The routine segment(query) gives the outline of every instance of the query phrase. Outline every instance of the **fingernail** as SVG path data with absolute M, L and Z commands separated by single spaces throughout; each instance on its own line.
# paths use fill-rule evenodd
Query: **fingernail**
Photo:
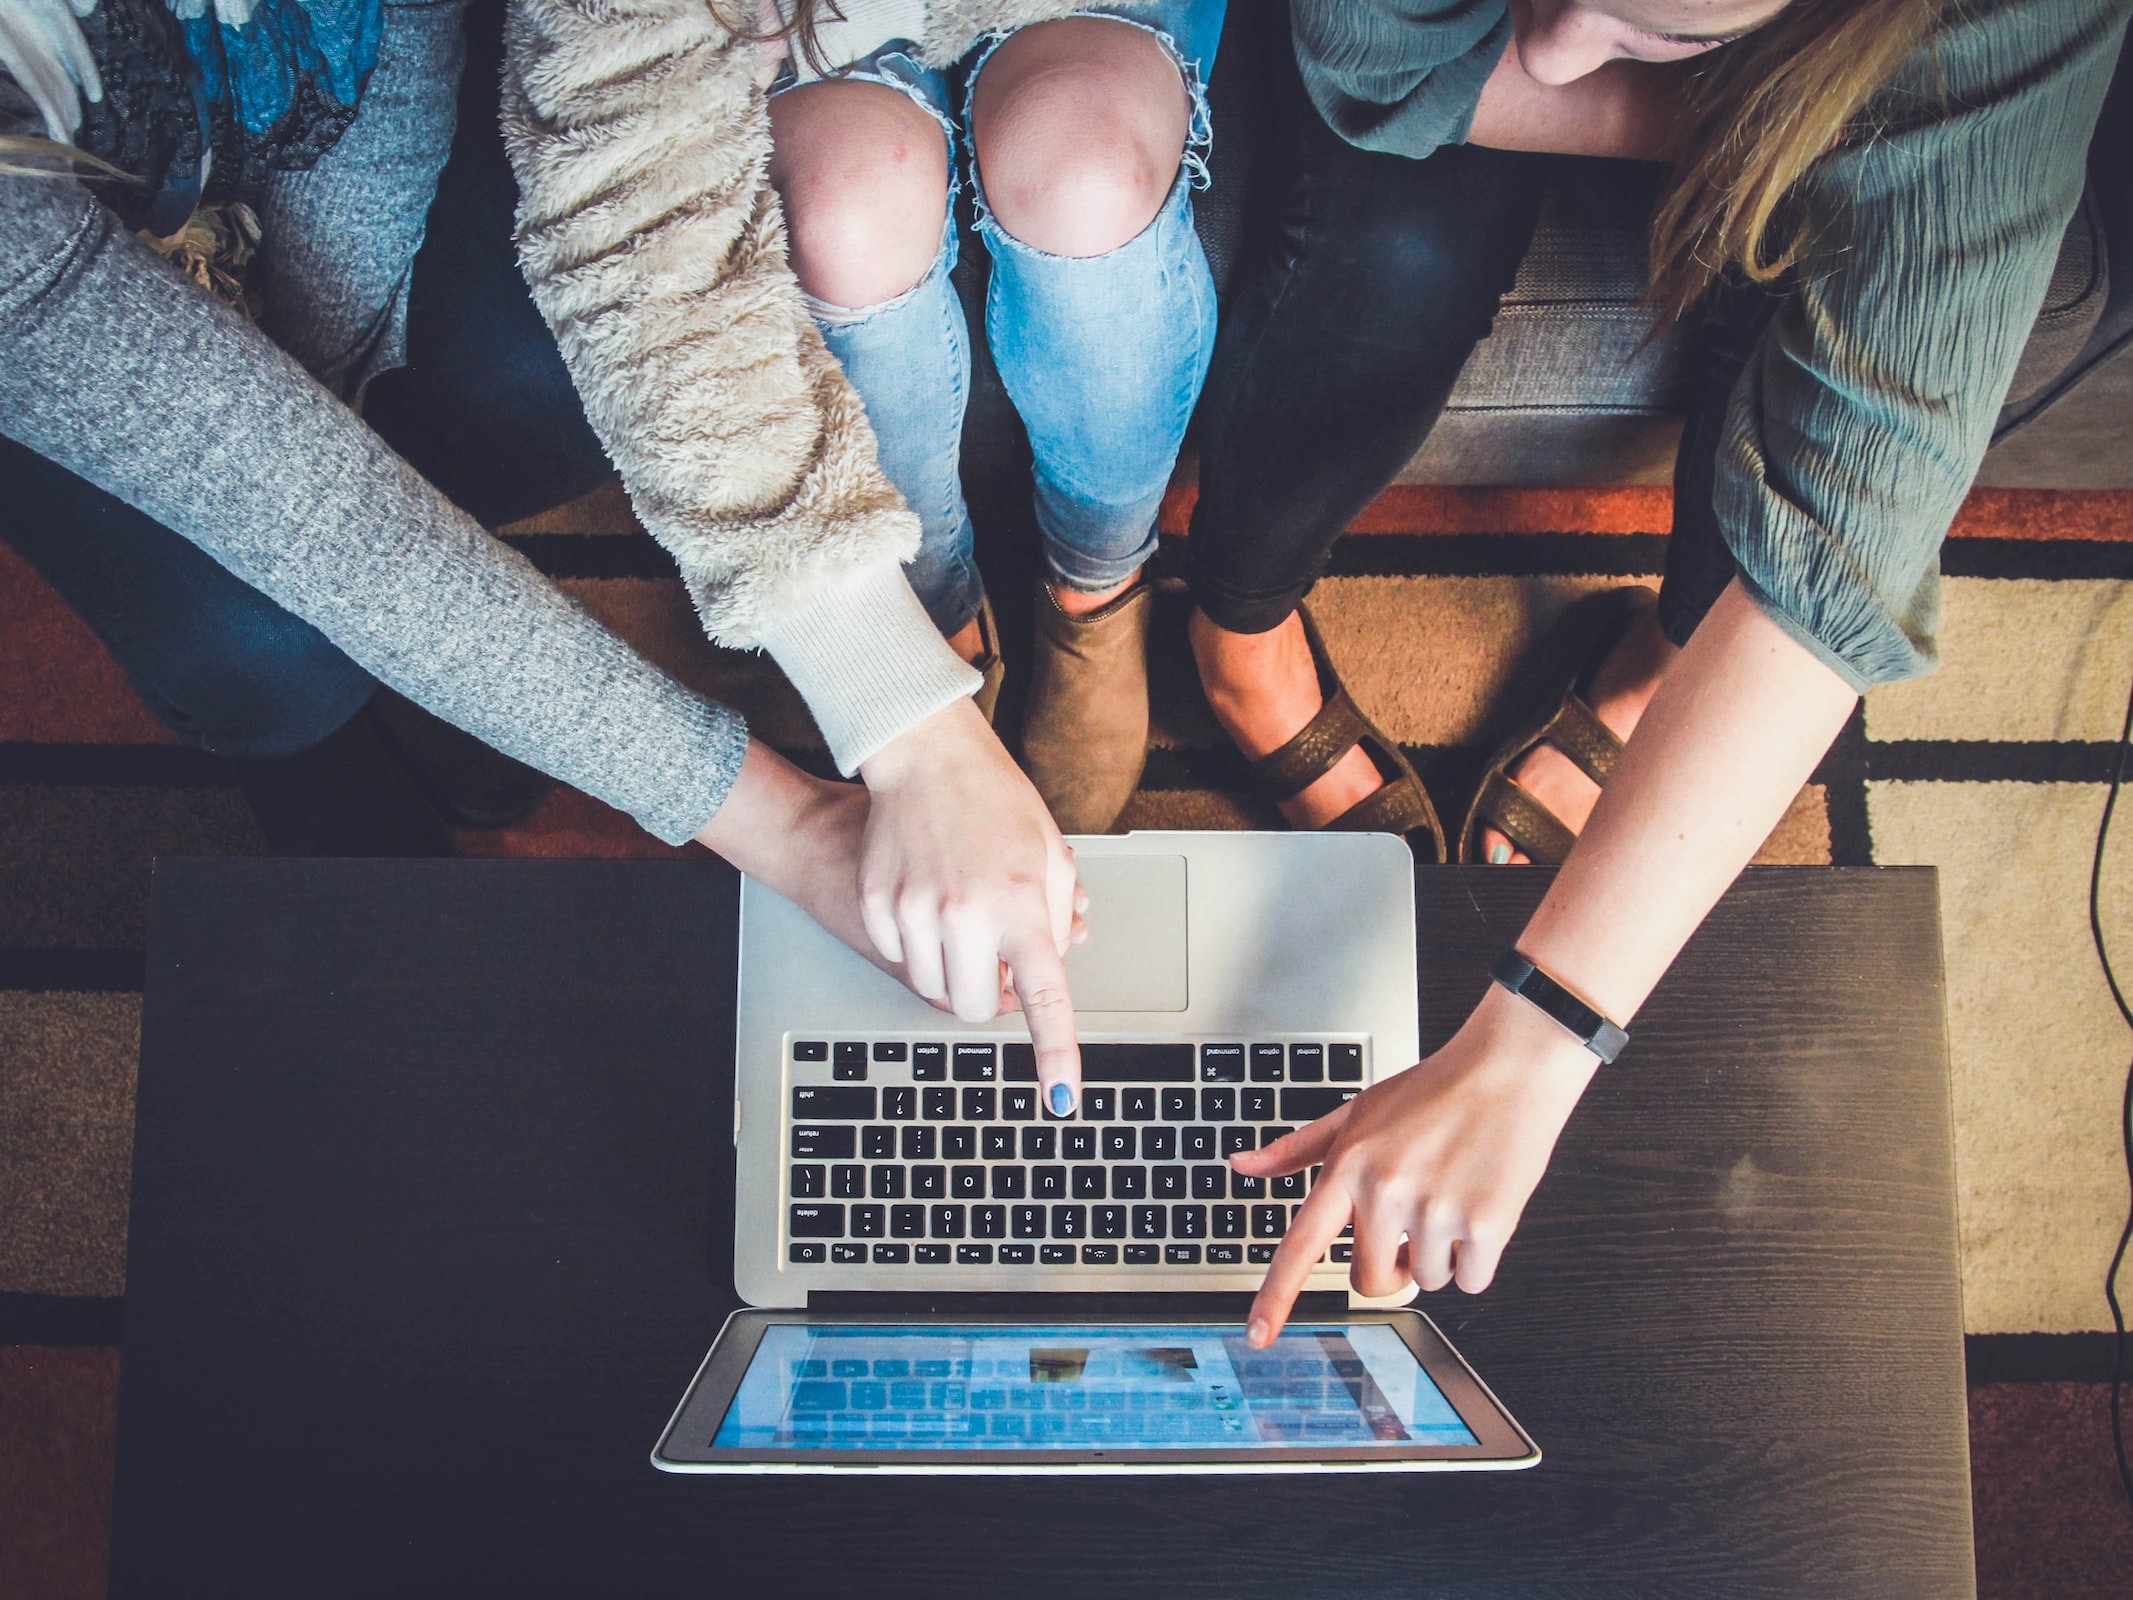
M 1062 1081 L 1056 1083 L 1051 1087 L 1049 1099 L 1054 1115 L 1065 1116 L 1074 1111 L 1075 1101 L 1074 1093 L 1070 1085 Z
M 1257 1348 L 1263 1348 L 1272 1340 L 1271 1328 L 1266 1318 L 1254 1316 L 1249 1321 L 1247 1331 L 1248 1343 Z
M 1506 843 L 1499 843 L 1492 847 L 1489 856 L 1489 863 L 1495 865 L 1508 864 L 1511 854 L 1511 847 Z

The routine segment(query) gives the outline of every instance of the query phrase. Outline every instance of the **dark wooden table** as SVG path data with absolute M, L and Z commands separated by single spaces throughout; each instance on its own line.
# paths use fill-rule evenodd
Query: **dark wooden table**
M 1959 1296 L 1935 881 L 1929 871 L 1755 871 L 1733 891 L 1640 1018 L 1633 1050 L 1587 1096 L 1489 1294 L 1436 1296 L 1429 1308 L 1545 1447 L 1544 1465 L 1517 1475 L 1077 1481 L 670 1478 L 646 1453 L 734 1296 L 730 1282 L 729 1094 L 736 882 L 717 864 L 164 861 L 156 868 L 141 1069 L 118 1458 L 114 1590 L 121 1595 L 694 1596 L 928 1595 L 1963 1596 L 1973 1593 Z M 1537 871 L 1432 869 L 1419 874 L 1424 1043 L 1451 1030 L 1546 881 Z

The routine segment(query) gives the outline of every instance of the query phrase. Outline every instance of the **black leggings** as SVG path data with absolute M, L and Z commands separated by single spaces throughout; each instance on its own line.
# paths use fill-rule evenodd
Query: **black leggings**
M 1545 187 L 1558 166 L 1552 159 L 1464 145 L 1418 160 L 1357 149 L 1329 129 L 1310 102 L 1284 51 L 1274 144 L 1286 165 L 1278 226 L 1225 309 L 1202 410 L 1200 493 L 1186 549 L 1192 592 L 1199 610 L 1231 632 L 1258 633 L 1277 627 L 1309 593 L 1342 531 L 1412 458 L 1433 428 L 1468 357 L 1487 333 L 1533 237 Z M 1711 510 L 1712 477 L 1728 397 L 1767 310 L 1767 296 L 1727 296 L 1714 306 L 1696 343 L 1690 418 L 1677 470 L 1676 514 L 1660 621 L 1682 643 L 1735 573 Z

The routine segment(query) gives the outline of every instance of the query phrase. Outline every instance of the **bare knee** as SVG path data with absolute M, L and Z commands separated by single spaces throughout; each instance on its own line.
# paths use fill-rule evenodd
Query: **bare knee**
M 1114 20 L 1079 17 L 1026 27 L 999 47 L 980 77 L 972 119 L 979 171 L 988 204 L 1001 227 L 1014 238 L 1048 253 L 1075 256 L 1101 255 L 1132 240 L 1154 219 L 1173 187 L 1189 131 L 1191 108 L 1178 67 L 1153 34 Z
M 771 175 L 786 213 L 793 268 L 803 290 L 829 305 L 856 309 L 880 304 L 909 290 L 924 277 L 939 251 L 947 204 L 947 147 L 938 122 L 903 94 L 878 84 L 828 81 L 795 89 L 771 101 L 773 140 Z

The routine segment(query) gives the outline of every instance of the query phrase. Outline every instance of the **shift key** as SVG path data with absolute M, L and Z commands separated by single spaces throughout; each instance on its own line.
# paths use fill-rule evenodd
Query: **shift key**
M 1286 1086 L 1280 1090 L 1280 1114 L 1283 1122 L 1300 1123 L 1315 1120 L 1332 1112 L 1355 1097 L 1359 1091 L 1355 1088 L 1310 1086 L 1306 1087 Z
M 877 1090 L 871 1085 L 832 1084 L 795 1086 L 792 1090 L 792 1115 L 795 1121 L 871 1121 L 877 1118 Z

